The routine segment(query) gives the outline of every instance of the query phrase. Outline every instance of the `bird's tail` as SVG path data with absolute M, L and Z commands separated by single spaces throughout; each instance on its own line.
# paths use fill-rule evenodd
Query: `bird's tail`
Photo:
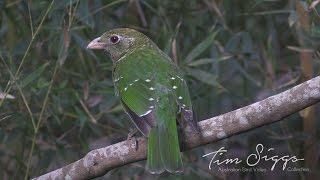
M 178 138 L 177 127 L 175 119 L 165 120 L 158 124 L 158 126 L 151 129 L 148 138 L 147 164 L 147 169 L 150 173 L 155 174 L 160 174 L 165 171 L 172 173 L 181 173 L 183 169 L 182 159 L 181 158 Z

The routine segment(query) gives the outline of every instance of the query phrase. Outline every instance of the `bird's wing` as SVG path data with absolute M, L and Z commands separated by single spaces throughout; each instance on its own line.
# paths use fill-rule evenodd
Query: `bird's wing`
M 183 124 L 187 123 L 196 130 L 198 129 L 197 126 L 197 122 L 194 116 L 193 108 L 189 91 L 188 87 L 184 78 L 183 77 L 182 73 L 177 68 L 175 71 L 170 74 L 171 83 L 174 90 L 174 96 L 180 108 L 181 114 L 181 119 Z
M 156 125 L 156 120 L 154 117 L 154 110 L 157 97 L 157 93 L 155 89 L 155 86 L 160 83 L 166 81 L 165 75 L 170 67 L 168 62 L 161 56 L 155 51 L 150 50 L 146 49 L 141 49 L 129 54 L 125 57 L 121 58 L 115 65 L 113 76 L 114 81 L 117 91 L 121 99 L 123 105 L 126 111 L 130 116 L 138 128 L 143 134 L 147 136 L 150 130 L 150 128 Z
M 154 116 L 154 107 L 155 109 L 157 99 L 161 93 L 165 93 L 158 88 L 163 88 L 168 90 L 168 95 L 173 98 L 173 108 L 180 107 L 183 122 L 189 123 L 191 126 L 196 127 L 196 123 L 194 119 L 192 105 L 187 85 L 178 67 L 173 64 L 169 58 L 154 50 L 148 48 L 144 49 L 143 48 L 132 53 L 121 59 L 116 63 L 114 73 L 114 81 L 116 86 L 117 92 L 120 96 L 122 102 L 126 111 L 137 126 L 144 135 L 147 135 L 152 127 L 156 125 L 156 120 Z

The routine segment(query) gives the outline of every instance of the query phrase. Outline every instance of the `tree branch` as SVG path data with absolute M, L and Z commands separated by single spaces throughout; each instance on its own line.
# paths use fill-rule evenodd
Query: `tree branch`
M 320 75 L 310 80 L 294 87 L 286 91 L 263 100 L 236 110 L 229 112 L 225 114 L 204 120 L 198 123 L 202 134 L 200 135 L 193 131 L 188 126 L 182 135 L 182 150 L 186 150 L 217 141 L 224 138 L 278 121 L 290 115 L 316 103 L 320 101 Z M 106 173 L 112 169 L 134 162 L 146 159 L 146 138 L 138 138 L 138 144 L 136 144 L 134 140 L 127 140 L 102 148 L 90 151 L 86 156 L 79 160 L 66 166 L 33 179 L 45 180 L 66 179 L 88 179 L 104 175 Z

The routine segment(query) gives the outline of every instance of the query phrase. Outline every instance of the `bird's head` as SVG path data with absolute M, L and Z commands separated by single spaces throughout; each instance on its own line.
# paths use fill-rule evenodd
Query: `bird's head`
M 148 42 L 150 42 L 149 38 L 143 34 L 135 30 L 127 28 L 120 28 L 118 29 L 114 29 L 106 32 L 99 37 L 93 40 L 88 44 L 87 48 L 90 49 L 100 49 L 105 51 L 110 55 L 111 59 L 115 62 L 122 57 L 132 50 L 141 46 L 142 45 L 147 44 L 151 44 Z

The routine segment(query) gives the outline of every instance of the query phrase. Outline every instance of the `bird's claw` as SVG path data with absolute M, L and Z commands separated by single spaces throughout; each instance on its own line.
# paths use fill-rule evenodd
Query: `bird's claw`
M 130 129 L 128 135 L 127 136 L 127 140 L 131 140 L 138 131 L 136 130 L 138 129 Z
M 136 133 L 138 132 L 137 129 L 130 129 L 130 130 L 127 136 L 127 140 L 134 141 L 135 149 L 137 152 L 138 148 L 138 141 L 136 137 L 135 136 Z

